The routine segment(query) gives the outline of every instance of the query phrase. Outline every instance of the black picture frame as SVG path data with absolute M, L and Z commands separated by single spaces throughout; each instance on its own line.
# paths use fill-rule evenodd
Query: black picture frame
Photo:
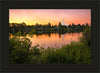
M 100 13 L 99 15 L 100 9 L 99 0 L 13 0 L 15 1 L 11 0 L 5 0 L 3 1 L 3 0 L 1 1 L 1 5 L 0 12 L 1 12 L 0 19 L 1 24 L 0 25 L 0 71 L 3 72 L 22 72 L 20 73 L 24 72 L 28 72 L 26 73 L 33 72 L 42 73 L 46 72 L 47 73 L 51 72 L 53 73 L 58 72 L 62 73 L 67 72 L 73 72 L 71 73 L 78 72 L 87 72 L 85 73 L 90 72 L 99 72 L 100 70 L 100 66 L 99 68 L 100 64 L 99 62 L 100 60 L 100 52 L 99 48 L 100 49 L 99 45 L 100 39 L 99 40 L 100 34 L 100 25 L 99 21 Z M 92 64 L 70 64 L 62 65 L 64 64 L 57 65 L 51 64 L 53 65 L 47 64 L 49 65 L 40 64 L 42 65 L 30 64 L 26 65 L 26 64 L 21 65 L 11 64 L 8 63 L 9 53 L 8 45 L 9 45 L 8 41 L 9 41 L 8 27 L 9 21 L 9 9 L 91 9 L 91 29 L 92 35 L 91 33 L 92 43 L 92 47 L 91 45 L 92 53 Z

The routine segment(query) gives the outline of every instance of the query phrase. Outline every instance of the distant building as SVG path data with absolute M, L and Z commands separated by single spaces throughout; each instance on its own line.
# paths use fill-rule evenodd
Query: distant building
M 63 21 L 61 25 L 67 26 L 64 21 L 64 18 Z

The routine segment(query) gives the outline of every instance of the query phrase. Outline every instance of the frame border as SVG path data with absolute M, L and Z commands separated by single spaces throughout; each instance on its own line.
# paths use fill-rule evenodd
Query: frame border
M 6 34 L 8 30 L 7 28 L 8 28 L 6 24 L 9 22 L 9 20 L 7 19 L 9 19 L 8 15 L 6 14 L 8 14 L 8 10 L 6 10 L 10 8 L 8 7 L 10 7 L 14 8 L 15 7 L 16 9 L 18 5 L 16 4 L 20 3 L 19 7 L 21 4 L 20 2 L 23 2 L 24 6 L 20 7 L 23 8 L 27 5 L 29 4 L 33 5 L 31 4 L 33 3 L 27 3 L 26 0 L 22 0 L 18 1 L 20 0 L 16 1 L 11 1 L 13 0 L 8 1 L 4 0 L 6 1 L 1 1 L 1 5 L 0 9 L 1 13 L 0 14 L 1 14 L 0 21 L 1 19 L 0 32 L 0 36 L 1 34 L 0 38 L 1 42 L 0 40 L 0 54 L 1 52 L 0 57 L 0 61 L 1 59 L 0 64 L 1 64 L 0 67 L 2 68 L 0 68 L 1 70 L 0 71 L 3 72 L 16 72 L 14 71 L 18 72 L 24 72 L 23 70 L 27 69 L 23 66 L 27 66 L 25 65 L 21 66 L 15 65 L 7 65 L 7 58 L 8 60 L 7 55 L 8 54 L 7 51 L 5 53 L 6 47 L 7 49 L 7 44 L 8 42 L 6 41 L 8 40 L 6 36 L 8 36 L 8 34 Z M 83 2 L 86 2 L 82 4 L 84 5 L 86 3 L 85 7 L 86 6 L 88 9 L 89 7 L 89 5 L 87 5 L 90 1 L 90 7 L 93 6 L 92 14 L 94 14 L 90 17 L 95 17 L 97 19 L 93 19 L 93 18 L 90 20 L 95 24 L 100 24 L 99 18 L 100 16 L 99 14 L 100 10 L 99 5 L 97 0 L 93 0 L 91 1 L 89 0 L 85 1 L 87 0 L 82 1 L 84 0 L 80 1 L 81 2 L 80 6 L 82 3 Z M 95 66 L 95 60 L 93 66 L 91 64 L 90 66 L 86 65 L 86 66 L 84 65 L 82 66 L 85 66 L 88 72 L 92 71 L 90 70 L 87 69 L 87 68 L 92 66 L 92 69 L 93 71 L 91 72 L 99 72 L 100 66 L 99 68 L 100 64 L 99 62 L 100 60 L 100 51 L 98 48 L 94 54 L 98 56 L 93 56 L 94 58 L 96 57 L 97 61 Z M 73 4 L 75 3 L 73 2 L 77 2 L 79 3 L 79 0 L 70 0 L 72 1 L 66 0 L 67 1 L 63 0 L 64 1 L 59 0 L 58 1 L 56 0 L 53 1 L 51 0 L 52 1 L 48 0 L 49 1 L 44 0 L 40 1 L 40 0 L 37 1 L 36 0 L 32 1 L 33 2 L 39 2 L 40 5 L 35 4 L 37 5 L 34 6 L 38 6 L 36 7 L 41 8 L 41 4 L 43 8 L 44 7 L 46 6 L 44 5 L 45 6 L 42 5 L 46 3 L 43 2 L 52 2 L 50 3 L 58 2 L 58 5 L 56 5 L 56 7 L 59 6 L 59 3 L 64 2 L 62 3 L 67 2 L 71 3 L 69 2 L 73 1 L 72 5 Z M 99 35 L 100 31 L 100 25 L 92 25 L 92 28 L 94 35 L 98 35 L 96 37 L 96 39 L 93 35 L 93 39 L 94 37 L 97 41 L 98 42 L 93 41 L 98 44 L 96 45 L 98 46 L 94 45 L 99 48 L 99 44 L 100 38 L 99 40 L 100 34 Z M 63 65 L 62 71 L 58 68 L 60 70 L 56 71 L 58 70 L 55 71 L 53 66 L 50 70 L 50 68 L 49 66 L 46 70 L 48 71 L 44 71 L 44 72 L 48 73 L 46 72 L 62 72 L 60 73 L 65 72 L 72 72 L 76 71 L 75 67 L 79 67 L 77 66 L 81 67 L 79 69 L 83 68 L 82 67 L 78 65 L 74 66 L 72 64 L 73 68 L 70 68 L 74 70 L 74 71 L 67 71 L 63 68 L 65 68 L 64 66 L 66 65 Z M 38 68 L 39 66 L 35 65 L 34 69 L 35 69 L 34 73 L 35 72 L 41 72 L 39 73 L 43 72 L 43 71 L 41 68 L 42 67 L 46 68 L 44 64 L 44 67 L 43 65 L 39 68 Z M 30 72 L 34 71 L 32 70 L 33 68 L 30 69 L 25 71 L 26 72 L 30 71 Z M 10 5 L 9 4 L 11 3 L 16 3 L 15 5 L 13 4 L 14 7 L 13 7 Z M 48 8 L 48 5 L 50 9 L 51 4 L 50 7 L 48 4 L 47 8 Z M 20 70 L 18 71 L 18 67 L 21 67 L 19 68 Z M 37 70 L 36 71 L 36 66 L 37 66 Z M 37 71 L 38 69 L 41 71 Z M 82 71 L 78 71 L 76 72 L 80 72 Z M 72 8 L 74 7 L 72 6 L 71 6 Z M 29 66 L 32 67 L 32 65 Z M 97 69 L 93 70 L 95 68 Z M 30 1 L 31 2 L 31 1 L 29 0 L 28 2 Z M 4 22 L 7 21 L 8 21 L 8 22 Z M 5 25 L 2 24 L 4 23 Z M 65 4 L 64 6 L 66 6 Z M 6 44 L 5 42 L 6 42 L 7 42 Z M 5 49 L 3 49 L 4 47 Z M 56 65 L 55 67 L 57 67 Z M 69 69 L 68 67 L 67 69 Z M 85 70 L 84 72 L 86 72 Z M 53 8 L 53 5 L 52 6 Z M 63 9 L 63 6 L 62 7 Z M 94 15 L 95 14 L 97 15 Z M 7 15 L 7 18 L 6 16 Z M 94 30 L 95 29 L 97 30 Z M 3 40 L 4 38 L 4 41 Z M 93 51 L 92 52 L 93 54 Z M 64 70 L 66 71 L 63 71 Z

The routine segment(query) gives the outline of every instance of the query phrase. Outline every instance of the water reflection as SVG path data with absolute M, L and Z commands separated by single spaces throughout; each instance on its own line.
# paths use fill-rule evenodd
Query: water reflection
M 63 33 L 62 35 L 63 41 L 65 36 Z
M 49 34 L 39 34 L 41 35 L 37 34 L 39 35 L 33 34 L 33 37 L 26 36 L 32 41 L 32 45 L 30 46 L 34 46 L 39 45 L 40 47 L 44 47 L 45 49 L 49 47 L 52 48 L 58 48 L 59 46 L 59 48 L 65 45 L 70 44 L 71 41 L 79 41 L 79 37 L 83 36 L 82 35 L 82 33 L 70 33 L 62 34 L 57 33 L 53 33 Z
M 41 47 L 45 48 L 45 49 L 49 47 L 52 48 L 60 48 L 65 45 L 69 44 L 73 41 L 79 41 L 79 37 L 83 36 L 82 35 L 82 31 L 81 33 L 69 33 L 61 34 L 57 33 L 45 34 L 36 34 L 24 36 L 21 36 L 21 38 L 24 37 L 31 39 L 29 40 L 32 41 L 32 45 L 31 46 L 33 47 L 37 45 L 39 45 L 39 47 Z M 13 37 L 13 35 L 10 35 L 10 37 Z

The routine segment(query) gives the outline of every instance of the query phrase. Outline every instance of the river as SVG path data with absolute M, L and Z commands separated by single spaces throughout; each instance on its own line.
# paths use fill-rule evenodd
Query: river
M 77 41 L 78 42 L 79 41 L 79 37 L 83 36 L 82 35 L 82 31 L 81 33 L 66 33 L 64 34 L 52 33 L 48 35 L 49 34 L 42 34 L 37 36 L 36 34 L 31 35 L 34 37 L 25 36 L 28 38 L 32 41 L 32 45 L 31 46 L 33 47 L 37 45 L 39 45 L 39 47 L 42 47 L 46 49 L 49 47 L 52 48 L 60 48 L 65 45 L 69 44 L 73 41 Z

